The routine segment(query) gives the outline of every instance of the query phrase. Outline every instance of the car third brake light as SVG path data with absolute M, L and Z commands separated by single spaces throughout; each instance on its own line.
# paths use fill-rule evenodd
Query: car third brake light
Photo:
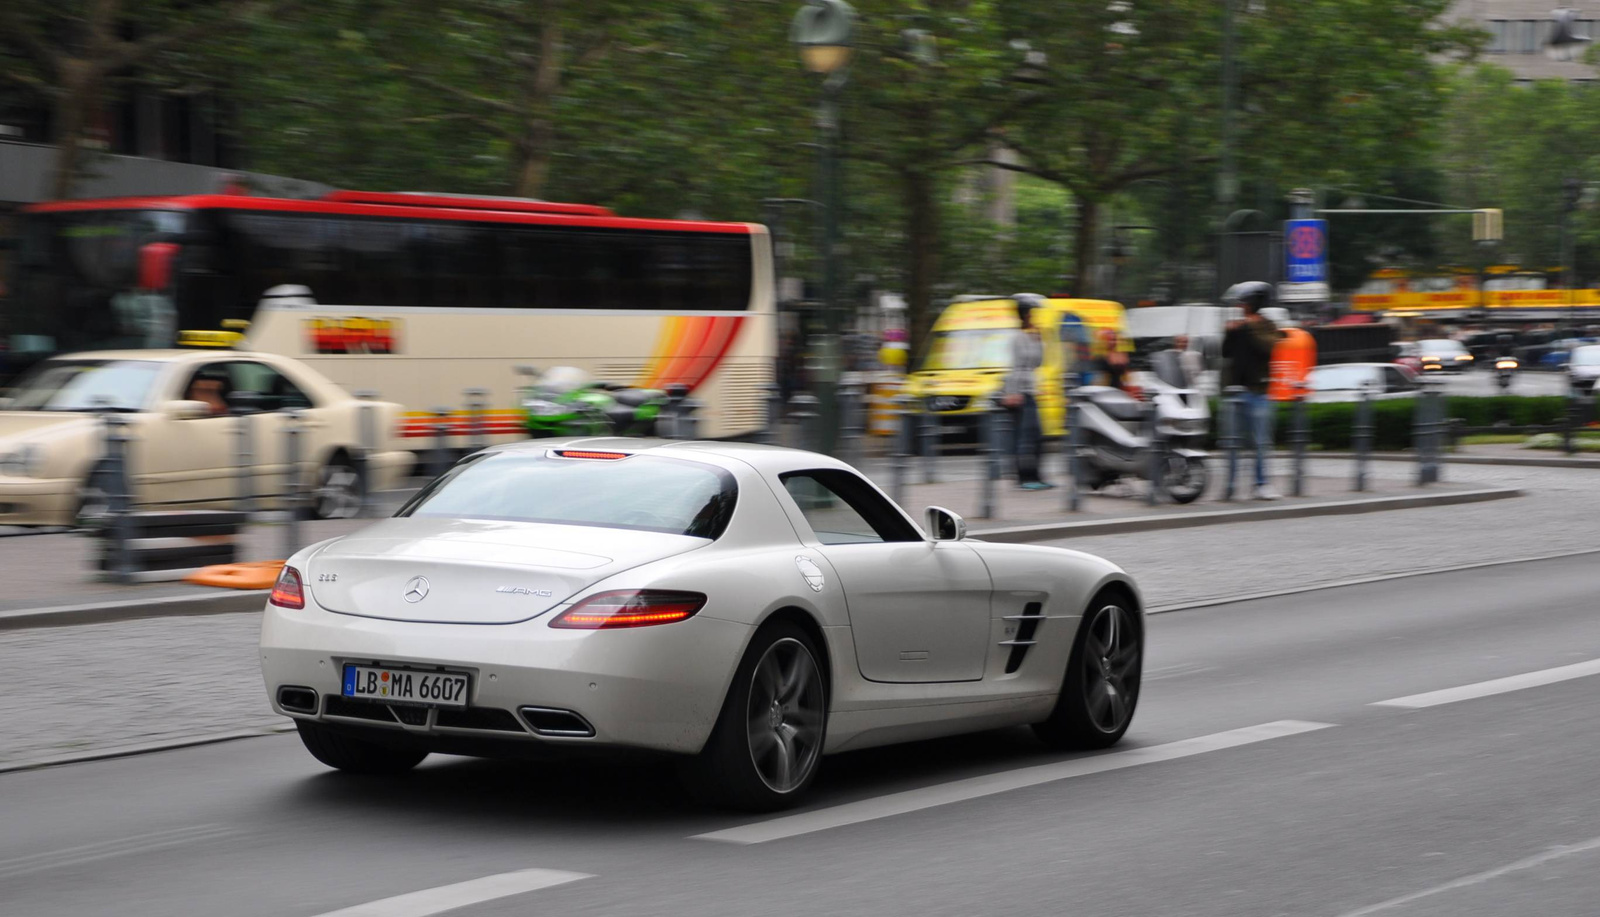
M 687 619 L 700 610 L 707 601 L 706 595 L 690 592 L 659 590 L 615 590 L 596 594 L 583 600 L 551 621 L 549 627 L 567 629 L 603 629 L 626 628 L 673 623 Z

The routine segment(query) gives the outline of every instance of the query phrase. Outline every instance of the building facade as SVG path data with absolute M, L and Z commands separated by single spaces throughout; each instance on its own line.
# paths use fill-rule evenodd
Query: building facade
M 1505 66 L 1522 82 L 1544 79 L 1561 79 L 1588 84 L 1600 79 L 1600 70 L 1580 60 L 1560 61 L 1550 59 L 1544 51 L 1553 27 L 1553 0 L 1458 0 L 1448 16 L 1452 21 L 1476 24 L 1490 34 L 1483 60 Z M 1577 34 L 1591 38 L 1600 38 L 1600 5 L 1592 9 L 1577 8 Z

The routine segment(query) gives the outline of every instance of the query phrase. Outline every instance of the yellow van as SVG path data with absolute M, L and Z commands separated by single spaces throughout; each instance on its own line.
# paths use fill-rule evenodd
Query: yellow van
M 905 392 L 947 423 L 977 423 L 982 412 L 1002 387 L 1009 368 L 1012 332 L 1020 327 L 1015 301 L 1009 298 L 963 297 L 947 307 L 935 323 L 919 364 L 907 379 Z M 1058 436 L 1064 432 L 1064 372 L 1077 366 L 1080 360 L 1102 355 L 1102 333 L 1108 330 L 1117 332 L 1120 350 L 1131 351 L 1123 307 L 1114 301 L 1051 298 L 1031 316 L 1044 341 L 1044 357 L 1037 375 L 1036 397 L 1045 436 Z

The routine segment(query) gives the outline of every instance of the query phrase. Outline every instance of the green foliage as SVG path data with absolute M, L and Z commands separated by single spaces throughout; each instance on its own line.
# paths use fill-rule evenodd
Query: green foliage
M 1561 396 L 1450 396 L 1445 398 L 1446 417 L 1458 420 L 1464 427 L 1489 427 L 1499 421 L 1518 427 L 1555 425 L 1565 417 L 1566 399 Z M 1306 404 L 1310 442 L 1316 448 L 1327 452 L 1353 449 L 1354 426 L 1359 405 L 1355 401 Z M 1373 401 L 1373 450 L 1391 451 L 1411 448 L 1415 409 L 1419 399 L 1409 398 Z M 1291 440 L 1294 412 L 1292 405 L 1279 405 L 1276 415 L 1275 443 L 1285 447 Z

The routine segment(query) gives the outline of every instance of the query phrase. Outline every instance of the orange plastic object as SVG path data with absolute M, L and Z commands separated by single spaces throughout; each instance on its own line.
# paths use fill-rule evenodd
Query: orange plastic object
M 286 561 L 277 560 L 216 565 L 201 568 L 185 577 L 186 582 L 200 585 L 249 590 L 272 588 Z
M 1303 385 L 1316 362 L 1316 344 L 1311 334 L 1301 328 L 1284 328 L 1284 337 L 1275 344 L 1271 355 L 1268 397 L 1275 401 L 1294 401 L 1302 399 L 1306 393 Z

